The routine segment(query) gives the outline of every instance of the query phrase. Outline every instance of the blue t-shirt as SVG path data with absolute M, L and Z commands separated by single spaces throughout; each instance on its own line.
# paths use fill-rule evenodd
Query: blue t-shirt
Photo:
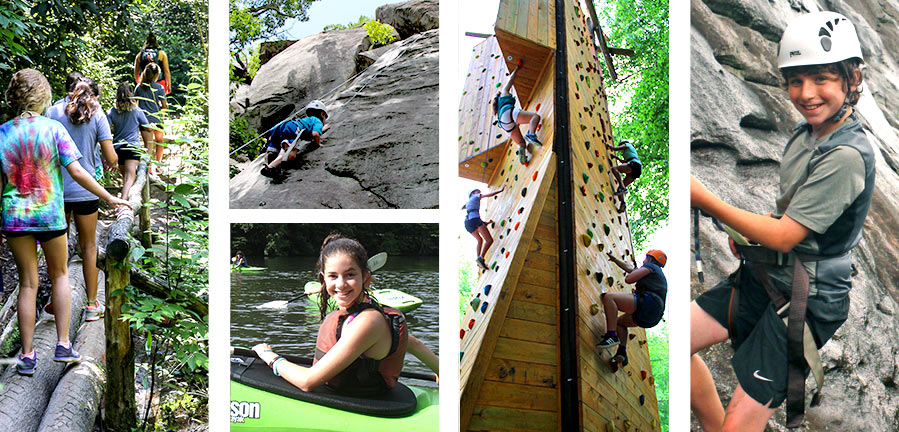
M 161 119 L 156 114 L 160 111 L 162 102 L 166 99 L 164 88 L 159 84 L 154 82 L 150 84 L 143 83 L 137 86 L 133 92 L 134 96 L 138 101 L 138 107 L 144 111 L 149 122 L 155 124 L 162 123 Z
M 466 204 L 466 209 L 467 213 L 466 216 L 466 220 L 469 220 L 481 217 L 480 216 L 479 211 L 481 196 L 482 194 L 478 193 L 471 196 Z
M 47 112 L 47 117 L 56 120 L 62 124 L 68 132 L 82 156 L 79 161 L 83 168 L 97 180 L 102 176 L 103 168 L 99 145 L 100 141 L 113 140 L 106 114 L 98 109 L 87 122 L 77 125 L 72 123 L 65 113 L 65 105 L 61 104 L 50 107 Z M 86 190 L 73 179 L 68 172 L 63 170 L 64 186 L 64 201 L 69 202 L 76 202 L 98 200 L 97 196 Z
M 149 124 L 147 117 L 141 109 L 135 107 L 132 110 L 119 113 L 114 106 L 108 111 L 107 116 L 110 126 L 113 132 L 113 139 L 114 147 L 117 149 L 126 144 L 134 144 L 139 145 L 140 141 L 140 133 L 139 128 Z
M 667 284 L 667 280 L 661 268 L 656 264 L 649 262 L 645 262 L 642 267 L 644 267 L 650 270 L 650 274 L 646 275 L 635 283 L 637 293 L 649 292 L 657 295 L 665 302 L 668 288 Z
M 324 126 L 322 121 L 317 117 L 310 116 L 295 120 L 291 120 L 283 122 L 276 127 L 269 133 L 268 146 L 278 148 L 281 142 L 285 140 L 292 142 L 302 130 L 307 130 L 311 132 L 317 132 L 321 134 Z

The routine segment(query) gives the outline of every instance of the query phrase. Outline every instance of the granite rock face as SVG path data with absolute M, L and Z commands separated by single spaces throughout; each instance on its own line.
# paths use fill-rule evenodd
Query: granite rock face
M 261 91 L 249 95 L 251 102 L 242 114 L 259 120 L 250 123 L 262 130 L 284 118 L 297 107 L 304 107 L 311 95 L 321 94 L 353 76 L 359 56 L 375 60 L 356 77 L 322 100 L 329 109 L 331 130 L 323 136 L 321 148 L 306 154 L 296 169 L 288 170 L 289 178 L 282 184 L 273 184 L 259 173 L 262 166 L 262 158 L 239 165 L 241 172 L 230 181 L 231 208 L 436 208 L 438 201 L 438 30 L 431 30 L 370 52 L 359 35 L 352 35 L 353 42 L 333 46 L 348 48 L 339 52 L 324 53 L 321 48 L 305 48 L 301 58 L 293 58 L 298 47 L 323 47 L 329 44 L 321 38 L 334 32 L 311 36 L 296 43 L 262 67 L 284 62 L 302 63 L 313 71 L 324 69 L 324 64 L 340 63 L 343 73 L 327 77 L 323 82 L 307 81 L 303 89 L 293 88 L 280 82 L 260 84 L 270 87 L 266 94 Z M 292 77 L 292 72 L 282 72 L 281 77 Z M 264 76 L 261 69 L 253 85 Z M 236 98 L 248 98 L 238 91 Z M 271 114 L 253 117 L 256 112 Z M 354 30 L 346 30 L 348 40 Z
M 376 11 L 376 18 L 382 23 L 389 24 L 395 28 L 399 34 L 400 38 L 404 39 L 416 34 L 435 29 L 439 27 L 439 6 L 437 0 L 413 0 L 405 2 L 389 4 L 378 7 Z
M 896 278 L 899 273 L 899 141 L 895 135 L 899 126 L 899 67 L 894 49 L 887 49 L 899 40 L 899 4 L 893 1 L 825 1 L 820 6 L 846 15 L 857 26 L 867 64 L 865 93 L 858 107 L 878 138 L 877 177 L 874 195 L 861 243 L 851 252 L 858 272 L 853 281 L 849 319 L 821 351 L 826 374 L 822 405 L 806 409 L 806 430 L 899 430 L 899 325 L 895 316 L 899 295 Z M 781 153 L 792 128 L 801 118 L 780 86 L 775 55 L 781 32 L 792 19 L 815 8 L 814 3 L 800 0 L 692 0 L 691 5 L 691 172 L 724 200 L 743 209 L 763 214 L 773 210 Z M 738 264 L 727 246 L 727 236 L 704 217 L 699 225 L 705 284 L 700 285 L 693 268 L 692 291 L 693 298 L 735 270 Z M 726 406 L 737 384 L 730 363 L 733 351 L 729 344 L 720 344 L 700 353 L 711 368 L 721 400 Z M 766 430 L 786 431 L 784 409 L 779 409 Z M 813 388 L 814 379 L 808 379 L 808 389 Z M 693 430 L 700 430 L 694 417 Z

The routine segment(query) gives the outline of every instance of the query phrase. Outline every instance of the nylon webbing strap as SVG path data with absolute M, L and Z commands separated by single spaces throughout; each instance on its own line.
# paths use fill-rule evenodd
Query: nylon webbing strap
M 805 362 L 803 342 L 806 312 L 808 304 L 809 276 L 803 265 L 801 260 L 797 258 L 793 263 L 793 274 L 791 298 L 791 305 L 789 309 L 789 318 L 787 326 L 788 385 L 787 390 L 787 427 L 792 428 L 801 426 L 803 420 L 805 407 Z

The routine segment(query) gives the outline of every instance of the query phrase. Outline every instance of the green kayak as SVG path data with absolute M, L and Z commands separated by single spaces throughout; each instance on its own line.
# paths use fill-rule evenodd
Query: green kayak
M 258 272 L 267 270 L 267 267 L 233 267 L 232 265 L 231 270 L 233 272 Z
M 395 289 L 383 288 L 385 289 L 376 289 L 372 291 L 373 297 L 381 304 L 398 310 L 404 313 L 409 313 L 421 306 L 422 300 L 416 297 Z M 319 293 L 311 293 L 306 296 L 308 302 L 316 306 L 320 303 Z M 332 307 L 336 307 L 331 300 L 330 302 Z
M 303 392 L 273 374 L 270 368 L 249 350 L 236 349 L 231 358 L 230 413 L 231 431 L 344 431 L 357 430 L 369 432 L 386 431 L 394 432 L 439 431 L 439 395 L 436 389 L 407 386 L 401 383 L 386 394 L 371 398 L 354 397 L 338 394 L 326 387 L 310 392 Z M 307 359 L 285 356 L 290 361 L 303 364 Z

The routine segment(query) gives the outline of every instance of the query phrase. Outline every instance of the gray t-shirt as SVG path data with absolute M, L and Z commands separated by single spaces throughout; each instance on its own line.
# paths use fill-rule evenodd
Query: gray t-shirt
M 161 105 L 161 101 L 165 100 L 165 92 L 162 86 L 155 82 L 150 84 L 141 84 L 136 87 L 133 93 L 135 98 L 138 98 L 138 107 L 143 110 L 150 123 L 162 123 L 161 119 L 155 114 L 160 111 Z
M 780 188 L 773 217 L 780 218 L 785 214 L 813 232 L 794 247 L 794 251 L 815 255 L 821 254 L 821 237 L 856 200 L 866 188 L 866 166 L 860 151 L 848 145 L 833 145 L 853 139 L 860 139 L 856 135 L 860 133 L 849 127 L 854 123 L 848 120 L 840 128 L 821 139 L 814 139 L 808 131 L 801 134 L 786 148 L 780 167 Z M 835 301 L 846 295 L 851 287 L 851 258 L 848 254 L 840 257 L 804 263 L 810 277 L 810 292 L 822 296 L 824 300 Z M 792 283 L 792 266 L 781 267 L 768 266 L 769 273 L 776 286 L 788 293 Z M 864 216 L 848 223 L 859 225 L 864 223 Z
M 83 168 L 96 179 L 99 179 L 103 172 L 103 167 L 98 142 L 106 140 L 112 140 L 112 136 L 106 116 L 99 108 L 88 122 L 77 125 L 73 124 L 65 113 L 65 104 L 51 106 L 47 112 L 47 117 L 59 121 L 69 133 L 83 157 L 79 161 Z M 97 196 L 86 190 L 73 179 L 66 170 L 63 170 L 64 188 L 64 202 L 77 202 L 97 200 Z
M 149 125 L 147 117 L 141 109 L 136 107 L 131 110 L 120 113 L 113 107 L 108 111 L 107 116 L 110 127 L 113 132 L 113 144 L 117 149 L 126 144 L 134 144 L 139 146 L 140 140 L 140 134 L 139 127 Z

